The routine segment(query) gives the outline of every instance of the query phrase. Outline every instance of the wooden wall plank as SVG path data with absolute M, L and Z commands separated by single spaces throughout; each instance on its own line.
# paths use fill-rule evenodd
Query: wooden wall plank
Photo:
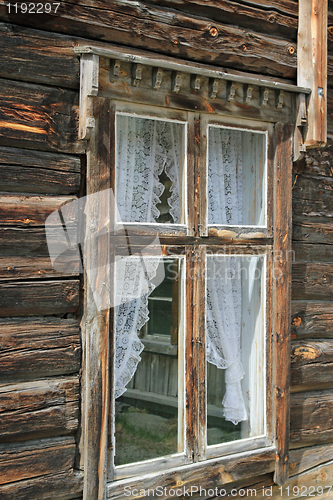
M 333 305 L 331 301 L 315 301 L 297 300 L 292 302 L 291 312 L 292 310 L 292 338 L 296 339 L 315 338 L 333 338 Z
M 327 219 L 324 221 L 317 221 L 310 218 L 311 217 L 305 218 L 304 216 L 293 220 L 293 241 L 303 241 L 308 243 L 329 244 L 333 244 L 333 227 L 332 222 Z
M 333 397 L 332 390 L 327 390 L 323 391 L 315 391 L 293 394 L 291 396 L 291 411 L 290 434 L 290 439 L 291 447 L 295 448 L 326 443 L 332 443 L 333 439 Z
M 35 315 L 64 314 L 70 312 L 75 312 L 79 306 L 79 288 L 80 284 L 79 280 L 66 280 L 62 281 L 20 281 L 13 283 L 0 283 L 0 316 L 18 316 Z
M 312 447 L 297 449 L 290 451 L 290 469 L 289 467 L 290 477 L 300 473 L 317 466 L 323 463 L 333 460 L 333 444 L 326 445 L 320 445 Z
M 333 178 L 331 177 L 316 176 L 304 174 L 297 174 L 294 176 L 293 189 L 293 214 L 298 218 L 307 216 L 316 217 L 324 217 L 333 218 L 333 213 L 332 195 L 333 193 Z
M 293 252 L 291 256 L 294 262 L 308 262 L 333 263 L 333 245 L 327 244 L 317 244 L 298 242 L 293 242 L 292 248 Z M 333 230 L 333 224 L 332 226 L 332 232 Z
M 294 163 L 293 168 L 293 172 L 296 174 L 309 174 L 311 175 L 333 177 L 333 168 L 332 164 L 333 160 L 333 144 L 332 137 L 328 137 L 326 147 L 314 149 L 306 151 L 300 160 Z
M 321 340 L 303 341 L 292 342 L 291 360 L 291 392 L 307 391 L 317 389 L 321 389 L 329 387 L 333 387 L 333 340 Z
M 246 30 L 214 21 L 213 31 L 211 21 L 177 11 L 171 12 L 165 9 L 139 2 L 125 4 L 118 0 L 114 0 L 112 4 L 97 0 L 82 4 L 74 0 L 69 0 L 66 4 L 66 15 L 61 16 L 61 20 L 48 16 L 48 30 L 61 32 L 88 38 L 118 43 L 135 47 L 140 47 L 164 54 L 173 55 L 200 62 L 209 62 L 225 66 L 288 78 L 296 80 L 296 44 L 282 39 L 256 33 L 250 33 Z M 34 16 L 16 14 L 14 23 L 40 27 L 41 21 Z M 7 22 L 11 21 L 5 1 L 0 0 L 0 19 Z
M 48 256 L 49 254 L 46 237 L 45 227 L 0 227 L 0 253 L 7 256 L 11 255 L 20 256 L 34 256 L 38 255 L 43 256 Z
M 45 196 L 7 195 L 0 195 L 1 225 L 4 226 L 13 226 L 13 225 L 26 227 L 35 226 L 44 226 L 47 217 L 54 211 L 58 210 L 64 205 L 78 199 L 74 196 Z M 68 218 L 66 221 L 74 223 L 76 214 L 73 207 L 73 216 L 71 220 L 70 216 L 70 212 L 68 212 Z
M 292 298 L 295 300 L 306 300 L 304 299 L 313 300 L 333 300 L 333 263 L 312 263 L 294 262 L 292 268 Z
M 77 320 L 57 318 L 42 318 L 36 317 L 31 319 L 18 317 L 9 319 L 0 319 L 0 381 L 16 378 L 21 378 L 44 376 L 66 375 L 80 371 L 81 352 L 80 331 Z
M 77 430 L 79 421 L 79 376 L 74 376 L 66 378 L 50 379 L 0 385 L 0 419 L 1 423 L 0 430 L 1 442 L 13 441 L 71 434 Z
M 2 500 L 56 500 L 73 498 L 73 496 L 82 492 L 83 478 L 83 473 L 73 473 L 73 471 L 60 472 L 62 473 L 51 474 L 27 480 L 11 483 L 6 485 L 0 486 L 0 494 Z
M 0 278 L 1 282 L 34 278 L 53 278 L 69 276 L 75 276 L 79 275 L 80 269 L 80 262 L 77 253 L 73 253 L 72 255 L 62 257 L 61 262 L 61 271 L 59 262 L 56 270 L 52 265 L 50 257 L 24 257 L 20 256 L 0 257 Z
M 73 437 L 59 437 L 61 438 L 46 439 L 33 442 L 28 442 L 0 445 L 0 485 L 53 473 L 67 471 L 73 469 L 75 453 L 75 441 Z
M 73 50 L 75 39 L 71 37 L 47 32 L 48 31 L 33 30 L 21 27 L 15 24 L 10 24 L 0 23 L 0 37 L 1 41 L 0 62 L 0 77 L 29 82 L 60 86 L 61 87 L 79 89 L 79 61 Z
M 78 114 L 78 93 L 64 89 L 29 84 L 2 79 L 0 83 L 0 139 L 3 145 L 25 147 L 37 149 L 55 150 L 73 154 L 84 152 L 84 144 L 78 140 L 77 122 Z

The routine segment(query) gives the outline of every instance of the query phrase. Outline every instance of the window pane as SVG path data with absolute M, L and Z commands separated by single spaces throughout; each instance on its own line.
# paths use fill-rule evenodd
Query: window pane
M 182 259 L 174 258 L 157 259 L 164 270 L 164 279 L 152 277 L 153 272 L 148 269 L 151 285 L 149 292 L 127 304 L 117 306 L 116 323 L 121 326 L 117 329 L 116 352 L 116 395 L 123 393 L 115 400 L 115 465 L 119 465 L 151 459 L 180 452 L 184 450 L 183 412 L 183 398 L 184 388 L 182 376 L 184 359 L 183 352 L 183 314 Z M 123 372 L 123 366 L 131 357 L 131 344 L 134 348 L 135 361 L 128 364 L 132 374 L 124 393 L 117 383 L 117 373 Z M 127 332 L 131 330 L 136 330 L 130 337 Z M 121 285 L 120 283 L 117 292 L 119 296 Z M 139 321 L 140 315 L 143 320 Z
M 216 126 L 208 126 L 208 223 L 218 225 L 247 225 L 266 226 L 266 138 L 265 134 Z
M 116 189 L 117 205 L 121 222 L 152 223 L 170 223 L 185 224 L 185 200 L 183 194 L 185 190 L 184 172 L 185 158 L 185 123 L 117 114 L 116 121 Z
M 265 259 L 264 255 L 230 256 L 213 255 L 207 257 L 206 341 L 207 365 L 207 444 L 212 445 L 265 434 Z

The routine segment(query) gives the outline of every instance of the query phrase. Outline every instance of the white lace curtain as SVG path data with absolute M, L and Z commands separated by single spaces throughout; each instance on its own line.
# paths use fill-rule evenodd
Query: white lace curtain
M 221 369 L 225 369 L 225 377 L 226 391 L 222 402 L 225 419 L 236 424 L 247 419 L 247 414 L 241 387 L 241 381 L 244 376 L 244 372 L 241 360 L 241 281 L 238 266 L 240 259 L 233 256 L 208 256 L 207 261 L 206 333 L 206 347 L 207 361 Z M 242 131 L 213 127 L 209 127 L 208 182 L 208 218 L 210 224 L 230 224 L 237 225 L 242 223 Z
M 164 190 L 164 186 L 159 179 L 159 175 L 164 171 L 172 182 L 171 195 L 167 200 L 174 223 L 179 223 L 179 184 L 180 168 L 183 125 L 178 123 L 118 114 L 117 119 L 117 173 L 116 178 L 117 204 L 122 222 L 154 223 L 160 215 L 157 205 L 160 201 L 160 197 Z

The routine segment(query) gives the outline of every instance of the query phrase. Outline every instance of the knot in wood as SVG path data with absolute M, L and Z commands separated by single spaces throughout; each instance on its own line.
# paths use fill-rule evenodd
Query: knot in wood
M 248 47 L 247 46 L 246 44 L 242 44 L 241 48 L 242 48 L 243 51 L 246 51 Z
M 288 50 L 288 52 L 291 54 L 289 55 L 293 55 L 295 52 L 295 47 L 294 46 L 290 46 Z
M 216 37 L 218 35 L 218 31 L 216 27 L 211 27 L 209 31 L 209 32 L 212 37 Z
M 276 21 L 276 17 L 275 13 L 271 13 L 268 17 L 268 19 L 270 23 L 274 23 Z

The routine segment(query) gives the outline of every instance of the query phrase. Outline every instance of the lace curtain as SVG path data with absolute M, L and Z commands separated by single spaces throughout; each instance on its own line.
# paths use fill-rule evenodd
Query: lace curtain
M 225 369 L 225 377 L 226 391 L 222 402 L 225 419 L 236 424 L 247 419 L 247 414 L 241 387 L 241 381 L 244 376 L 244 372 L 241 360 L 241 281 L 238 266 L 240 259 L 233 256 L 208 256 L 207 261 L 206 332 L 206 345 L 207 361 L 221 369 Z M 214 127 L 209 127 L 208 177 L 209 181 L 208 200 L 209 224 L 230 224 L 237 225 L 242 223 L 242 138 L 241 131 Z
M 117 118 L 117 206 L 120 216 L 121 222 L 133 222 L 146 223 L 156 222 L 159 216 L 157 205 L 164 190 L 164 186 L 159 180 L 159 175 L 164 171 L 172 182 L 171 193 L 168 202 L 174 223 L 179 223 L 179 183 L 183 125 L 178 123 L 137 117 L 119 114 Z M 140 359 L 140 354 L 144 347 L 138 336 L 140 330 L 149 319 L 148 304 L 148 297 L 154 288 L 152 281 L 162 260 L 158 258 L 146 257 L 127 257 L 116 263 L 116 303 L 119 304 L 116 309 L 115 398 L 120 397 L 126 390 L 125 386 L 133 377 Z
M 117 118 L 117 204 L 122 222 L 142 222 L 151 223 L 156 222 L 160 214 L 157 205 L 160 201 L 160 197 L 164 190 L 164 186 L 159 179 L 159 175 L 164 171 L 172 182 L 171 195 L 167 200 L 174 223 L 180 223 L 179 216 L 179 197 L 181 149 L 183 145 L 182 137 L 184 126 L 178 123 L 130 116 L 119 114 Z

